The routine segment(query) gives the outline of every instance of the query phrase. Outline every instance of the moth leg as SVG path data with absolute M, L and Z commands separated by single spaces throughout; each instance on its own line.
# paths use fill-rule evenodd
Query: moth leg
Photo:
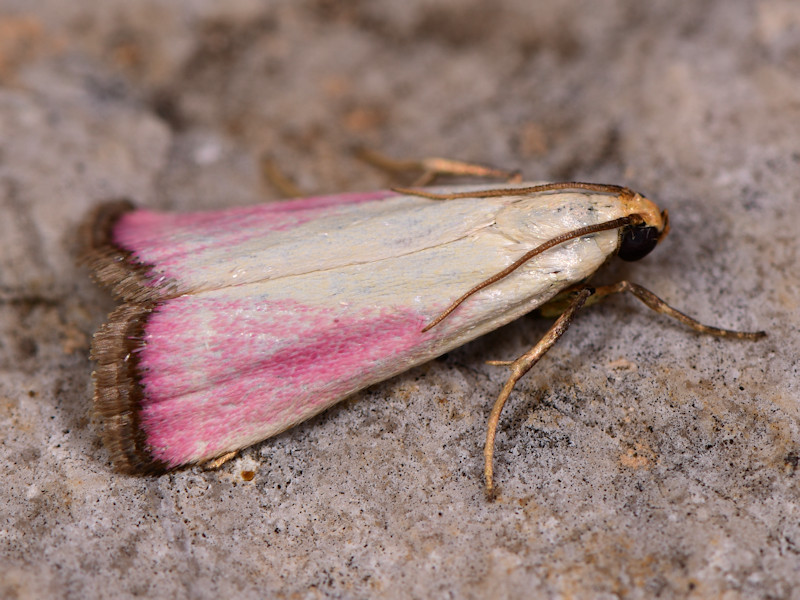
M 215 470 L 217 469 L 237 456 L 238 451 L 233 451 L 224 454 L 214 459 L 202 463 L 202 468 L 209 470 Z
M 578 291 L 568 307 L 561 314 L 552 326 L 533 348 L 511 363 L 496 361 L 489 364 L 505 364 L 510 366 L 511 374 L 499 395 L 492 409 L 488 424 L 484 453 L 485 464 L 484 468 L 486 492 L 487 496 L 491 501 L 495 496 L 495 490 L 493 480 L 493 459 L 496 433 L 502 410 L 517 381 L 529 371 L 567 330 L 575 314 L 585 303 L 594 292 L 593 288 L 587 286 Z
M 654 311 L 672 318 L 700 333 L 729 338 L 753 340 L 761 339 L 767 335 L 765 331 L 748 332 L 724 329 L 712 326 L 705 325 L 672 307 L 653 293 L 643 287 L 628 281 L 623 280 L 615 284 L 597 287 L 595 296 L 591 300 L 599 300 L 612 294 L 629 292 Z
M 508 183 L 517 183 L 522 181 L 521 173 L 517 170 L 500 169 L 484 165 L 436 157 L 430 157 L 417 160 L 396 160 L 376 151 L 365 148 L 357 148 L 354 152 L 358 158 L 378 168 L 393 174 L 402 174 L 410 172 L 420 172 L 418 179 L 411 185 L 415 187 L 430 185 L 438 176 L 464 176 L 504 180 Z
M 259 163 L 262 180 L 266 181 L 273 186 L 286 198 L 298 198 L 305 195 L 302 191 L 277 165 L 271 156 L 265 153 L 261 157 Z

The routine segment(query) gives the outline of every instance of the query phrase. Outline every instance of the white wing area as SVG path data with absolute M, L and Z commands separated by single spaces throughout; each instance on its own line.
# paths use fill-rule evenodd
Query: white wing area
M 137 211 L 125 216 L 117 231 L 120 245 L 131 250 L 138 261 L 152 266 L 152 282 L 165 277 L 177 281 L 181 291 L 207 290 L 356 265 L 365 265 L 430 250 L 468 238 L 476 246 L 473 252 L 462 257 L 487 274 L 495 272 L 526 251 L 560 233 L 622 216 L 622 207 L 614 195 L 578 193 L 549 193 L 526 197 L 512 196 L 435 201 L 414 196 L 394 195 L 369 202 L 330 204 L 320 208 L 294 209 L 295 201 L 262 205 L 269 213 L 259 214 L 260 207 L 183 215 Z M 457 258 L 442 268 L 459 271 Z M 432 255 L 423 262 L 430 265 L 439 258 Z M 466 188 L 433 188 L 443 192 Z

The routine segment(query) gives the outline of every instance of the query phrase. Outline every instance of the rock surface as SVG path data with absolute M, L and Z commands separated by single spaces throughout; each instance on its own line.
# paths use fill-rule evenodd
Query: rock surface
M 0 465 L 0 597 L 339 598 L 630 597 L 800 598 L 800 372 L 800 241 L 800 4 L 793 0 L 683 2 L 614 0 L 549 3 L 409 0 L 404 2 L 88 0 L 81 3 L 0 1 Z M 529 179 L 591 180 L 630 185 L 670 210 L 672 232 L 655 252 L 639 264 L 610 264 L 597 281 L 635 280 L 706 323 L 769 331 L 768 339 L 753 343 L 702 337 L 622 297 L 581 313 L 570 332 L 518 387 L 502 420 L 496 462 L 501 498 L 488 504 L 482 490 L 482 450 L 487 415 L 506 374 L 483 361 L 517 356 L 546 331 L 547 322 L 532 316 L 358 395 L 310 421 L 248 450 L 218 470 L 187 469 L 156 479 L 114 474 L 91 415 L 89 340 L 115 302 L 75 264 L 75 229 L 92 206 L 106 197 L 127 196 L 146 206 L 180 210 L 223 207 L 274 200 L 280 196 L 260 175 L 259 159 L 265 152 L 309 193 L 382 188 L 395 182 L 349 157 L 355 143 L 401 157 L 446 156 L 521 168 Z

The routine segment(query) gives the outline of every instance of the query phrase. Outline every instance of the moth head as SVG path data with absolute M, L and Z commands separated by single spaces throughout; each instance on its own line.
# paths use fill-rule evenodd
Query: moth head
M 652 251 L 658 243 L 669 232 L 669 221 L 667 211 L 659 211 L 654 203 L 637 193 L 633 193 L 626 201 L 629 214 L 639 216 L 639 222 L 626 226 L 620 230 L 620 242 L 618 248 L 618 256 L 624 261 L 637 261 L 644 257 Z

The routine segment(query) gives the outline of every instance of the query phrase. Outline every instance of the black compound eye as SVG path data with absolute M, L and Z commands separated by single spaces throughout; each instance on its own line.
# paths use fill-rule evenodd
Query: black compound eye
M 651 252 L 659 240 L 660 234 L 656 227 L 640 225 L 629 227 L 622 232 L 618 255 L 622 260 L 629 261 L 636 261 L 642 258 Z

